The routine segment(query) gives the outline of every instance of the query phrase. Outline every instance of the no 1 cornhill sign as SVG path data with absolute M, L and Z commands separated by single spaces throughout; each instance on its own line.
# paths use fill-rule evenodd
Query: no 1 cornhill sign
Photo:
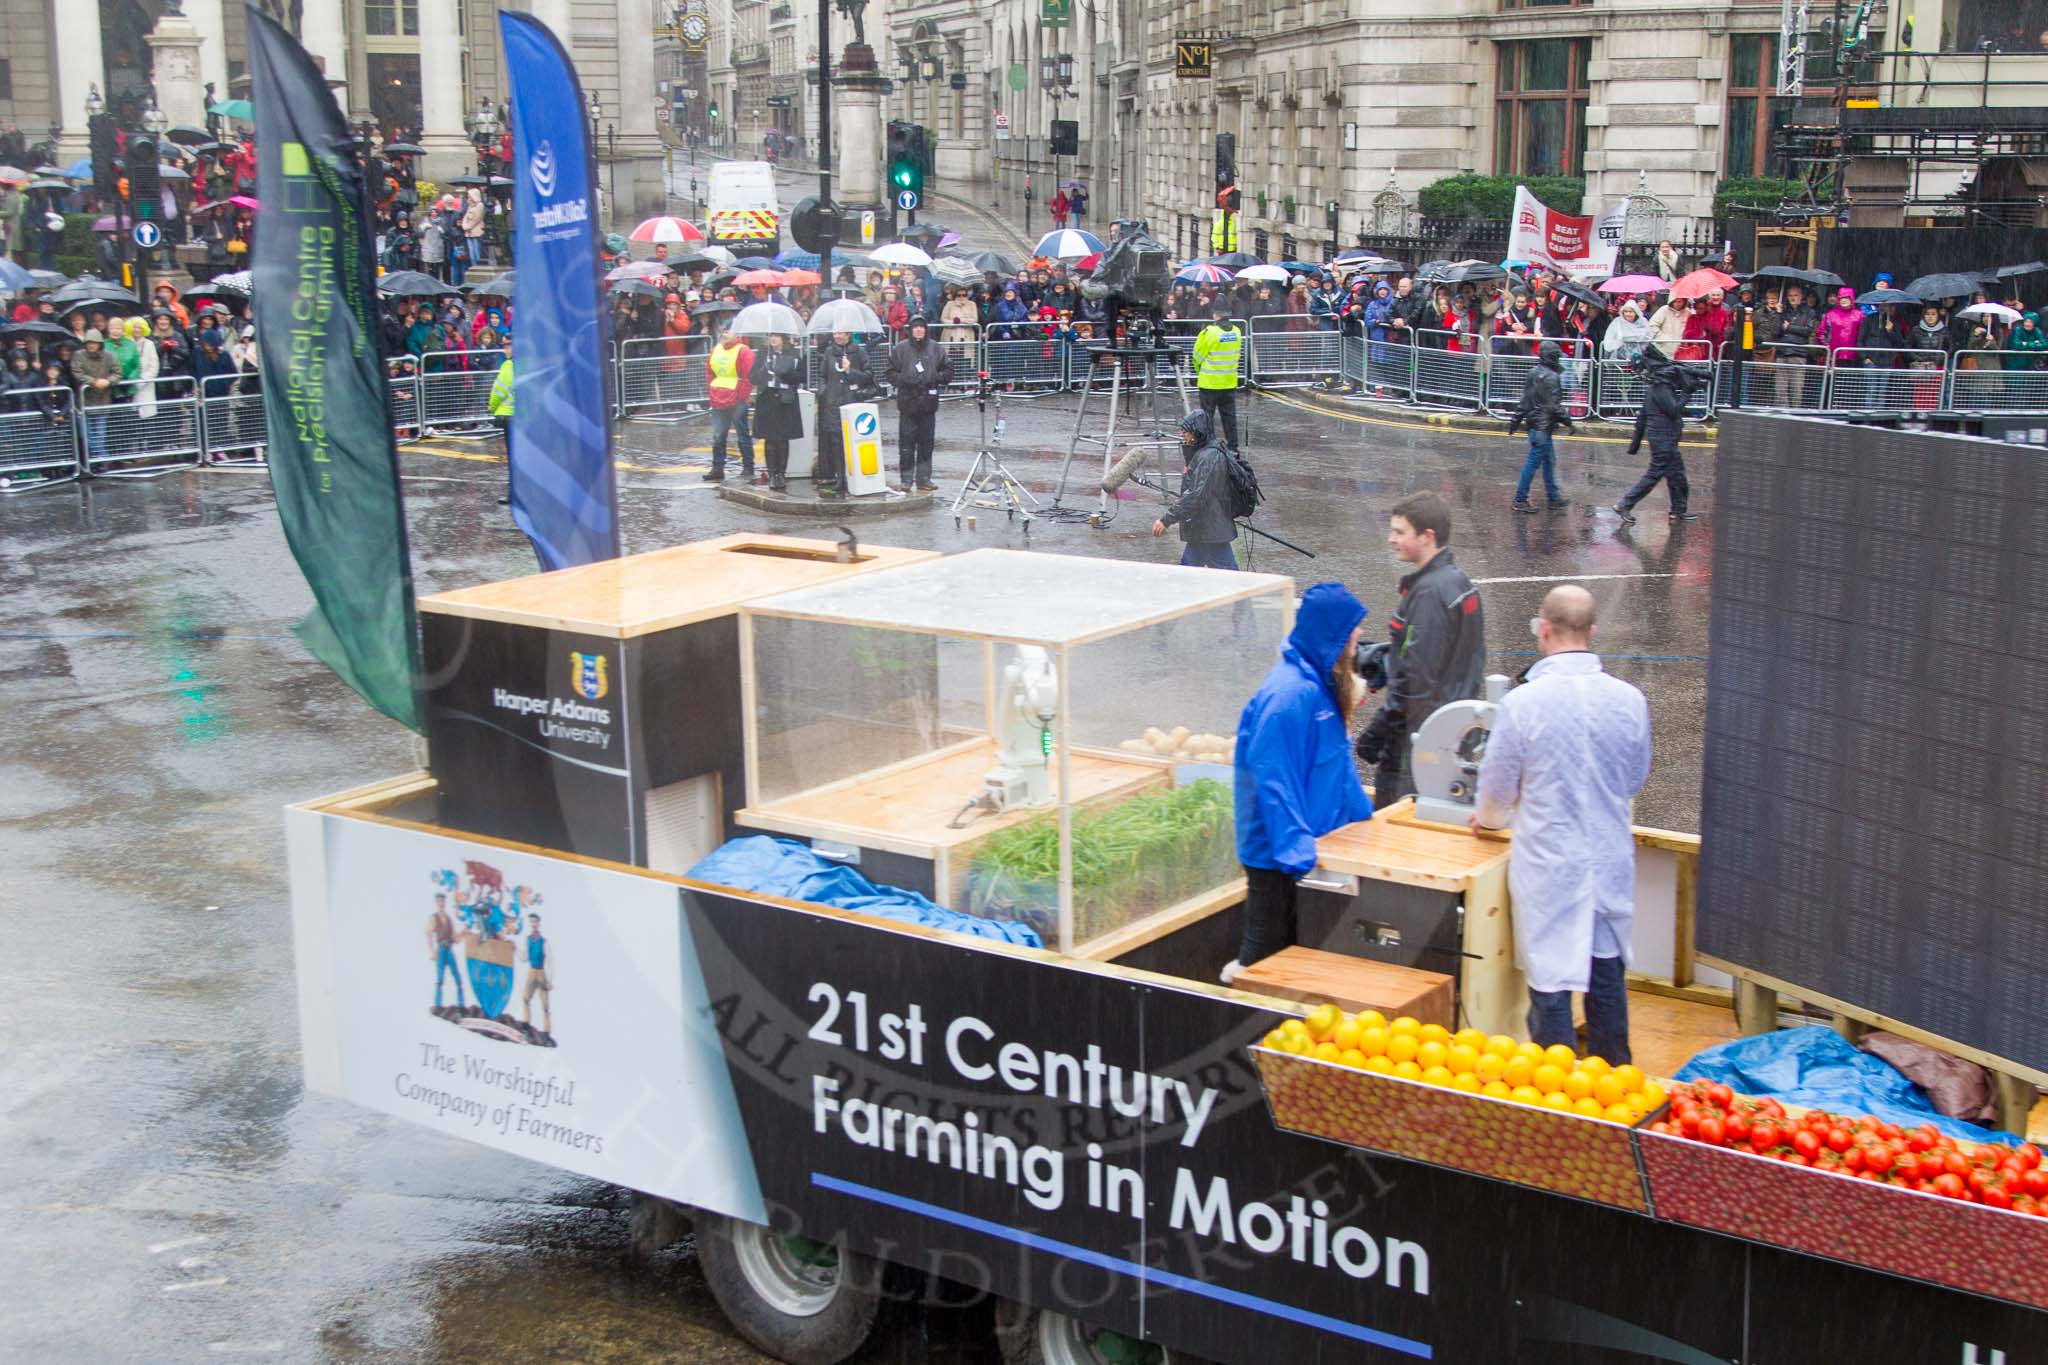
M 1175 44 L 1176 76 L 1180 78 L 1209 78 L 1213 75 L 1212 55 L 1213 49 L 1211 41 L 1207 39 L 1177 38 Z

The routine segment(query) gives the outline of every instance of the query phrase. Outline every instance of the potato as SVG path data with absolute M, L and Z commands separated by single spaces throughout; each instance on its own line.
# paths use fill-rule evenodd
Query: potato
M 1167 740 L 1166 734 L 1156 726 L 1151 726 L 1146 728 L 1143 739 L 1157 750 L 1163 741 Z
M 1169 733 L 1171 740 L 1175 746 L 1184 746 L 1188 740 L 1190 735 L 1189 728 L 1184 725 L 1177 725 Z

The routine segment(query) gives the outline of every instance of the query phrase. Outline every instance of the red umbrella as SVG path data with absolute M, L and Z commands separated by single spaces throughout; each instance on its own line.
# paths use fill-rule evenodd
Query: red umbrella
M 792 268 L 779 273 L 781 283 L 789 287 L 822 284 L 822 277 L 816 272 L 799 268 Z
M 1698 299 L 1715 290 L 1726 292 L 1736 290 L 1740 285 L 1733 277 L 1711 268 L 1701 268 L 1681 277 L 1672 284 L 1670 294 L 1673 299 Z
M 630 241 L 646 243 L 700 243 L 706 240 L 705 234 L 692 223 L 672 216 L 660 216 L 643 221 L 630 234 Z
M 1081 258 L 1074 263 L 1074 268 L 1083 271 L 1092 271 L 1100 266 L 1104 252 L 1097 252 Z
M 743 272 L 736 276 L 733 281 L 736 286 L 748 288 L 758 285 L 771 288 L 782 286 L 785 282 L 783 271 L 757 269 Z
M 259 200 L 245 195 L 237 195 L 230 198 L 227 202 L 232 205 L 257 211 L 260 207 Z

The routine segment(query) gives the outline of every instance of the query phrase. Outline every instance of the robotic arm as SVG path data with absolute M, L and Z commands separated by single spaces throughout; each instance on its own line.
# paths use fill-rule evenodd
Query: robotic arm
M 966 804 L 950 825 L 959 827 L 969 812 L 977 809 L 991 813 L 1050 805 L 1052 798 L 1048 757 L 1051 747 L 1051 726 L 1057 715 L 1059 692 L 1058 673 L 1046 648 L 1023 644 L 1003 670 L 995 713 L 997 760 L 984 779 L 981 791 Z

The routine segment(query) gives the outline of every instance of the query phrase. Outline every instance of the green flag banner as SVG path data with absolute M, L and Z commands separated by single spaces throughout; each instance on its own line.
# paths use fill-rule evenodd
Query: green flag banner
M 246 8 L 262 214 L 252 253 L 252 300 L 263 369 L 271 477 L 283 533 L 316 598 L 314 610 L 296 629 L 308 649 L 381 713 L 421 731 L 419 652 L 408 546 L 384 368 L 377 349 L 372 238 L 353 137 L 314 61 L 284 29 L 252 4 Z

